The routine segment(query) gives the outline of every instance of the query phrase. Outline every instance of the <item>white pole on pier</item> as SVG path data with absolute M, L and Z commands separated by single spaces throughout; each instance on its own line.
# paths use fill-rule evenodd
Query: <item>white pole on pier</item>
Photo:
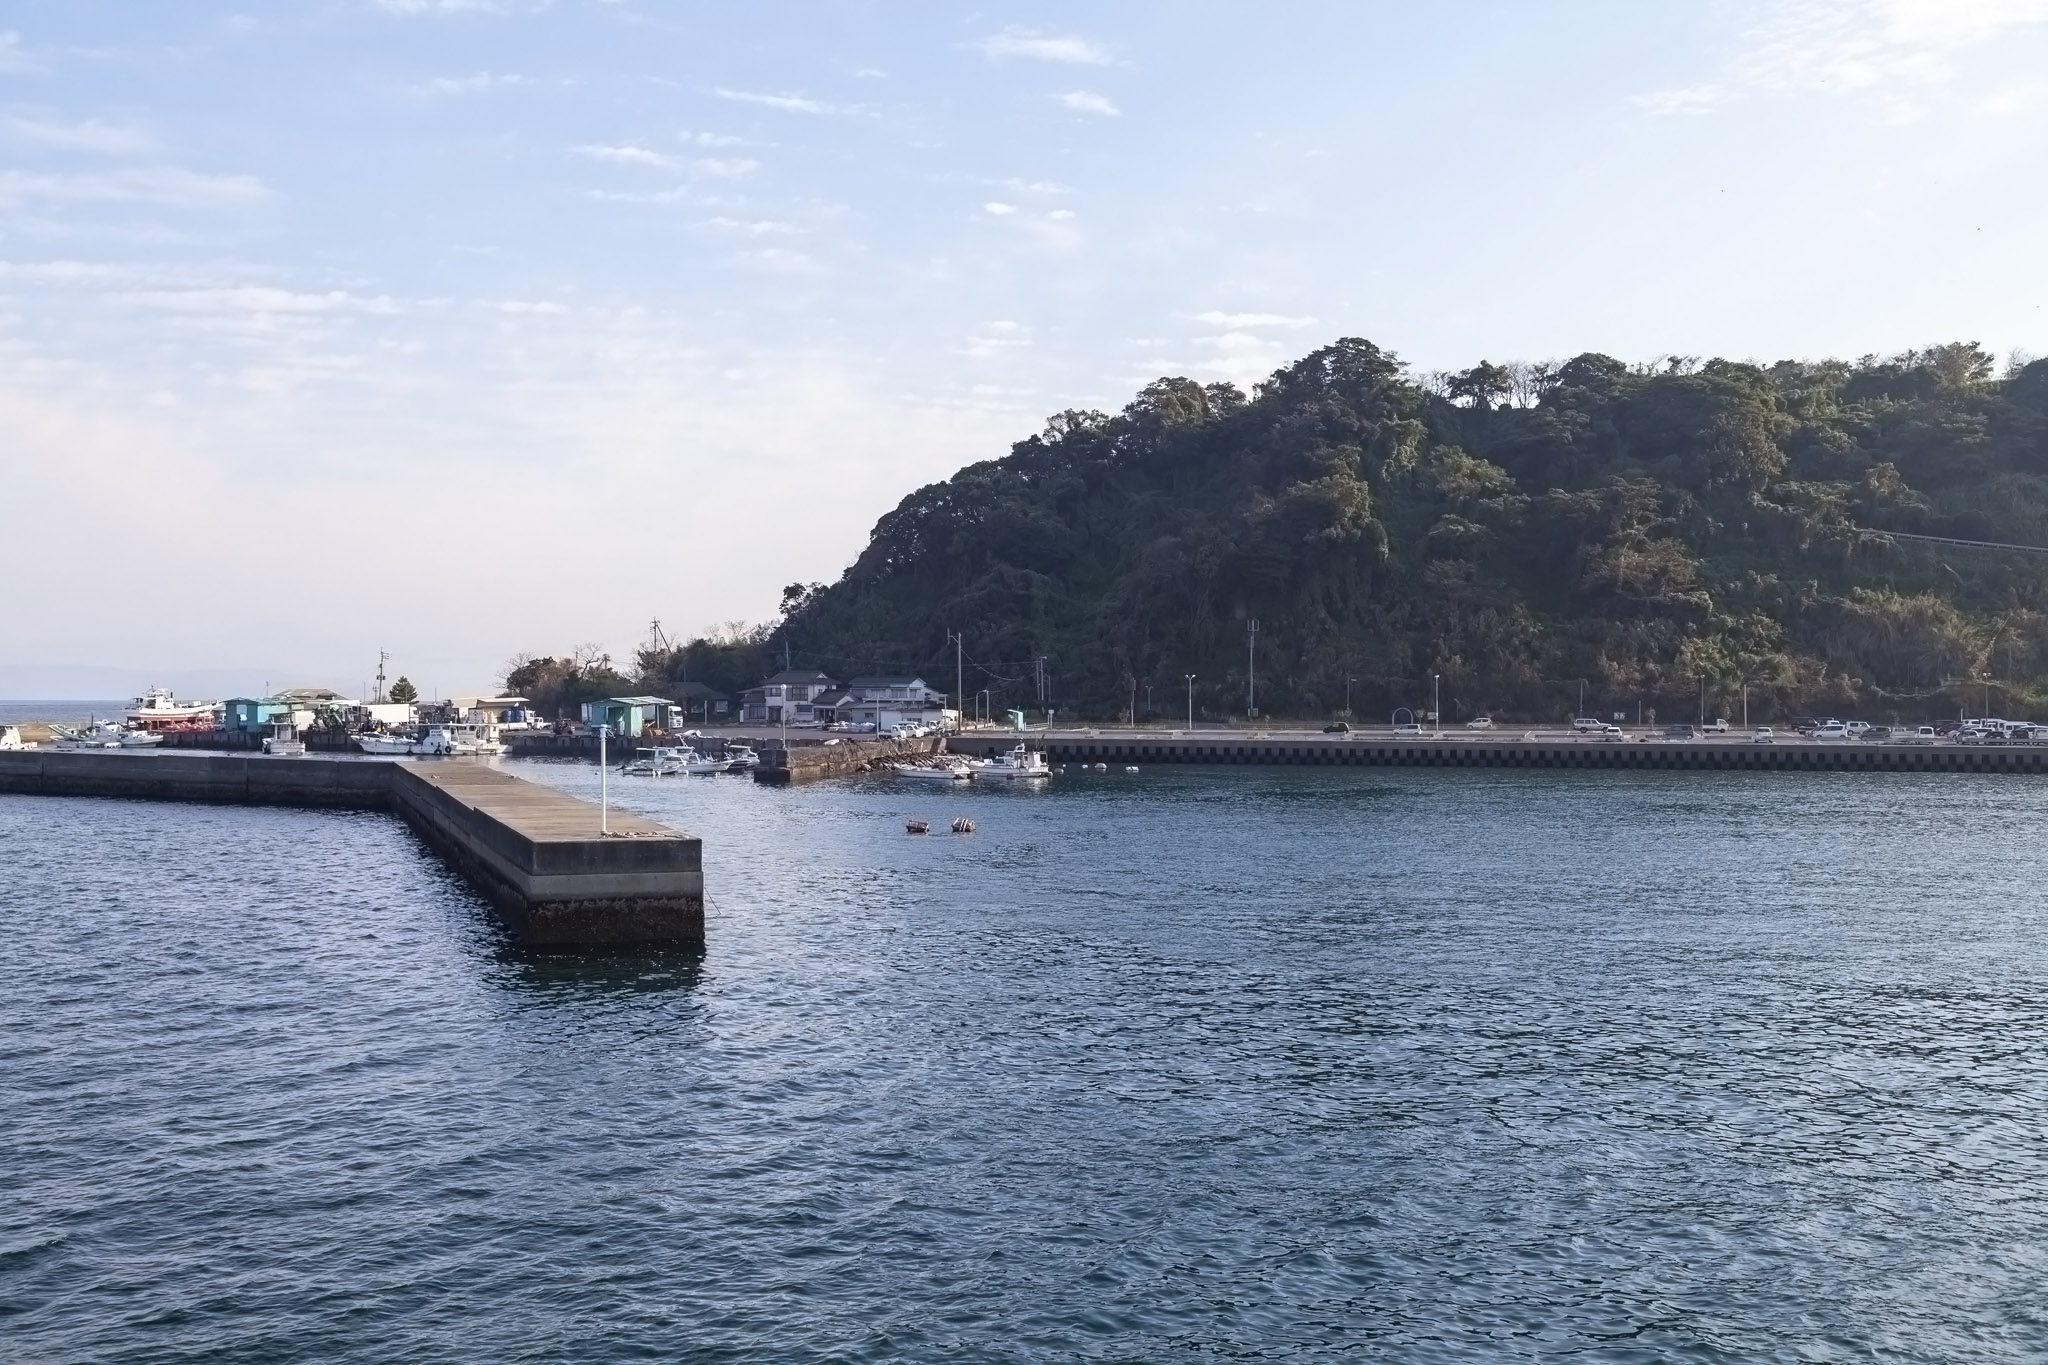
M 600 744 L 601 834 L 608 835 L 608 722 L 600 727 Z

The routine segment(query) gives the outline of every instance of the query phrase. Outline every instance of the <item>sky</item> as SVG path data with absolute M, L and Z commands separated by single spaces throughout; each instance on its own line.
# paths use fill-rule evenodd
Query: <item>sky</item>
M 2004 354 L 2047 352 L 2048 0 L 1616 0 L 993 5 L 563 0 L 285 0 L 239 8 L 161 0 L 0 0 L 0 696 L 108 696 L 158 679 L 243 688 L 311 681 L 359 691 L 382 650 L 430 695 L 491 686 L 512 656 L 596 644 L 626 657 L 658 618 L 670 634 L 772 617 L 785 584 L 836 579 L 903 496 L 1030 435 L 1063 408 L 1115 408 L 1162 374 L 1250 384 L 1337 336 L 1366 336 L 1421 371 L 1600 351 L 1617 356 L 1848 357 L 1967 339 Z

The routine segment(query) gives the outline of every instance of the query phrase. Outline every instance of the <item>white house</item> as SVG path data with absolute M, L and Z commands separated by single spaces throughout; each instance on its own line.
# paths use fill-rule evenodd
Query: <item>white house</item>
M 838 689 L 839 683 L 822 672 L 799 670 L 785 670 L 769 677 L 757 688 L 748 690 L 743 701 L 743 720 L 771 724 L 805 724 L 818 722 L 813 703 L 817 697 Z
M 874 724 L 878 730 L 885 730 L 906 722 L 936 726 L 944 724 L 947 697 L 916 676 L 870 676 L 853 679 L 845 686 L 850 700 L 837 708 L 839 719 Z

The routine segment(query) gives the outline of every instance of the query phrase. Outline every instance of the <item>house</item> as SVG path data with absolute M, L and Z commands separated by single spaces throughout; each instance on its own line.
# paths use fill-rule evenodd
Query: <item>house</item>
M 649 729 L 668 730 L 672 728 L 678 711 L 678 704 L 668 699 L 653 697 L 624 697 L 603 699 L 584 703 L 582 709 L 582 721 L 593 730 L 603 728 L 625 737 L 638 737 Z
M 853 693 L 842 688 L 822 693 L 813 698 L 811 704 L 814 718 L 822 724 L 828 725 L 853 720 L 852 710 L 857 701 Z
M 292 702 L 284 697 L 273 696 L 265 698 L 238 697 L 225 699 L 222 703 L 222 729 L 238 733 L 261 733 L 266 731 L 274 719 L 288 718 L 294 710 Z
M 461 721 L 472 724 L 487 725 L 516 730 L 546 728 L 530 707 L 527 697 L 513 696 L 459 695 L 451 699 Z
M 821 672 L 791 669 L 780 672 L 768 678 L 757 688 L 749 690 L 743 701 L 743 720 L 772 724 L 803 724 L 816 722 L 814 699 L 839 687 L 836 681 Z
M 722 720 L 728 716 L 730 708 L 729 698 L 702 682 L 691 681 L 680 684 L 678 698 L 686 719 L 693 717 L 710 724 L 714 717 Z
M 836 708 L 840 719 L 875 725 L 878 730 L 886 730 L 903 723 L 943 725 L 946 717 L 946 696 L 928 685 L 920 676 L 899 675 L 856 677 L 845 686 L 851 700 Z

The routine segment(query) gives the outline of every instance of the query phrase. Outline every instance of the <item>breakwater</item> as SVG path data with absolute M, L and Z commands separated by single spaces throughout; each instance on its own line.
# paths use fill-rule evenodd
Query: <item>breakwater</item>
M 455 759 L 424 762 L 204 754 L 33 750 L 0 753 L 0 792 L 389 811 L 402 819 L 485 897 L 521 944 L 545 949 L 657 942 L 702 943 L 704 934 L 701 841 L 616 811 L 601 830 L 599 811 L 589 803 L 470 761 Z
M 981 758 L 1007 751 L 1021 741 L 1056 762 L 1092 762 L 1206 764 L 1267 764 L 1379 767 L 1443 767 L 2030 773 L 2048 773 L 2048 746 L 1940 744 L 1930 745 L 1795 741 L 1756 745 L 1747 741 L 1603 742 L 1593 740 L 1397 739 L 1349 736 L 1266 736 L 1254 734 L 1149 735 L 1044 732 L 960 734 L 949 741 L 950 751 Z
M 766 748 L 760 752 L 762 763 L 752 773 L 756 782 L 773 785 L 851 775 L 886 763 L 926 759 L 944 750 L 945 739 L 935 736 L 916 740 L 850 739 L 840 743 L 818 743 Z

